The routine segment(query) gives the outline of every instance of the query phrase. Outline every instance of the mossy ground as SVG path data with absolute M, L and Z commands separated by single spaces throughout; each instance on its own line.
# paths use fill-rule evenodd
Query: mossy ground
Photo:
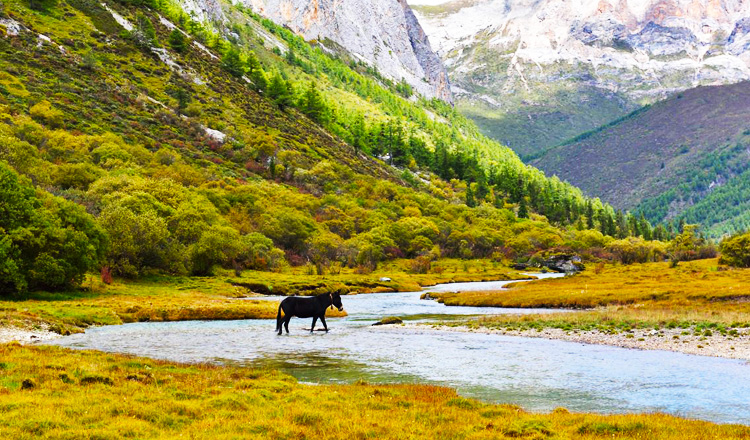
M 548 439 L 745 439 L 750 438 L 750 427 L 685 420 L 661 414 L 637 415 L 603 415 L 573 414 L 561 408 L 548 414 L 529 413 L 516 406 L 487 404 L 459 397 L 454 390 L 434 386 L 414 385 L 376 386 L 366 384 L 313 386 L 298 384 L 292 377 L 276 372 L 237 367 L 179 364 L 126 356 L 48 347 L 33 347 L 8 344 L 0 346 L 0 437 L 18 439 L 44 438 L 57 439 L 186 438 L 228 439 L 233 438 L 293 439 L 312 438 L 349 439 L 381 438 L 416 439 L 486 439 L 509 438 Z

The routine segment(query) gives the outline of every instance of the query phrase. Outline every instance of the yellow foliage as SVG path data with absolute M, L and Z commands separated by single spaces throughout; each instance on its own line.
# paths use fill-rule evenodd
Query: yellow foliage
M 57 128 L 62 126 L 64 114 L 60 111 L 54 108 L 50 102 L 46 100 L 43 100 L 31 107 L 30 114 L 34 119 L 52 128 Z
M 11 95 L 17 96 L 23 98 L 28 97 L 29 93 L 26 89 L 22 82 L 17 78 L 10 74 L 6 72 L 0 72 L 0 86 L 4 87 Z

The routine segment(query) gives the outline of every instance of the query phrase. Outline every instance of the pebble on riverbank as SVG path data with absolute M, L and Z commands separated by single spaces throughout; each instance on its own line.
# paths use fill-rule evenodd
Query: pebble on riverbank
M 569 331 L 551 328 L 540 331 L 534 330 L 510 330 L 483 328 L 471 328 L 467 326 L 452 326 L 428 324 L 405 324 L 409 328 L 424 328 L 429 325 L 433 329 L 445 331 L 470 332 L 525 337 L 543 338 L 590 344 L 618 346 L 616 347 L 646 350 L 663 350 L 698 355 L 746 360 L 750 361 L 750 328 L 739 331 L 737 336 L 725 336 L 715 332 L 711 336 L 702 335 L 694 335 L 692 331 L 687 331 L 683 329 L 664 329 L 660 330 L 646 329 L 623 333 L 611 334 L 598 331 Z
M 43 327 L 36 330 L 32 330 L 15 327 L 0 327 L 0 343 L 7 343 L 16 341 L 22 344 L 27 344 L 42 341 L 57 339 L 61 337 L 61 335 L 50 331 L 46 328 Z

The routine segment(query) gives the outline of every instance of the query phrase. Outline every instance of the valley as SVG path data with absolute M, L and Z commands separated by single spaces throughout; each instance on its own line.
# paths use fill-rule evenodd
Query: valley
M 422 438 L 741 439 L 749 437 L 748 395 L 750 248 L 745 197 L 748 127 L 747 8 L 744 4 L 620 2 L 542 2 L 358 0 L 346 1 L 204 0 L 6 0 L 0 3 L 0 438 Z M 289 335 L 275 335 L 278 304 L 287 296 L 343 297 L 344 310 L 327 310 L 329 332 L 309 332 L 310 318 L 292 318 Z
M 521 155 L 527 157 L 626 115 L 639 108 L 700 85 L 732 84 L 750 78 L 748 4 L 743 2 L 719 3 L 707 1 L 603 1 L 599 2 L 546 0 L 537 2 L 489 0 L 472 1 L 416 0 L 411 2 L 434 47 L 445 63 L 454 86 L 458 107 L 477 121 L 483 132 L 511 147 Z

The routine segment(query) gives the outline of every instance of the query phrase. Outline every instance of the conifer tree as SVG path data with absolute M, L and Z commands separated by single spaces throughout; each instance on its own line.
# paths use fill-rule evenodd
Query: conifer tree
M 268 94 L 279 109 L 284 110 L 293 104 L 293 94 L 291 91 L 291 85 L 284 80 L 277 71 L 272 78 L 268 87 Z
M 490 191 L 490 189 L 487 184 L 485 176 L 483 172 L 479 171 L 479 175 L 477 181 L 477 200 L 481 201 L 485 200 Z
M 320 93 L 317 89 L 314 82 L 311 81 L 308 88 L 303 95 L 300 101 L 300 105 L 299 107 L 301 111 L 313 120 L 319 123 L 324 123 L 328 121 L 328 112 L 329 110 L 326 103 Z
M 586 210 L 587 224 L 586 223 L 587 229 L 593 230 L 595 225 L 594 224 L 594 212 L 593 205 L 591 201 L 587 202 Z
M 364 118 L 360 113 L 356 115 L 350 129 L 352 136 L 352 145 L 357 153 L 364 148 L 366 144 L 366 130 Z
M 247 65 L 247 74 L 252 75 L 257 71 L 262 69 L 260 62 L 254 52 L 250 51 L 247 56 L 246 67 Z
M 179 53 L 184 53 L 187 48 L 187 44 L 186 39 L 183 33 L 176 27 L 169 35 L 168 42 L 171 48 L 175 51 Z
M 241 77 L 245 72 L 245 68 L 244 64 L 241 59 L 239 51 L 233 47 L 228 50 L 224 54 L 221 61 L 222 67 L 235 77 Z
M 140 12 L 137 12 L 136 16 L 134 29 L 131 31 L 130 35 L 137 45 L 143 48 L 148 48 L 158 46 L 155 29 L 152 22 L 147 16 Z
M 517 216 L 519 218 L 528 218 L 529 214 L 527 206 L 525 197 L 522 197 L 519 203 L 519 206 Z

